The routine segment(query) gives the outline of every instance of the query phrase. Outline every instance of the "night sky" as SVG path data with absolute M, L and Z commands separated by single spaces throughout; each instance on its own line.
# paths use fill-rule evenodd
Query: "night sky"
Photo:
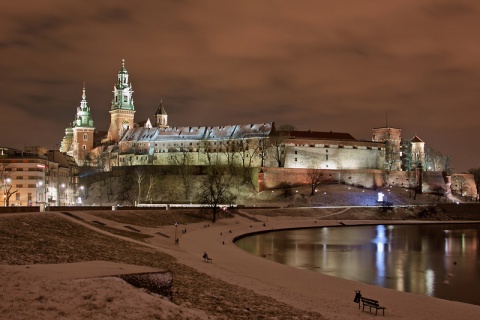
M 108 130 L 113 87 L 123 58 L 133 86 L 137 122 L 152 117 L 162 99 L 172 126 L 225 125 L 270 122 L 294 125 L 301 130 L 348 132 L 358 139 L 371 139 L 371 128 L 386 126 L 402 128 L 403 138 L 411 138 L 416 134 L 431 147 L 453 157 L 454 171 L 461 172 L 473 167 L 480 167 L 479 129 L 480 99 L 480 2 L 476 0 L 302 1 L 205 1 L 168 1 L 164 0 L 134 1 L 105 0 L 99 1 L 30 0 L 26 1 L 3 1 L 0 5 L 0 64 L 2 97 L 0 101 L 0 146 L 20 148 L 36 145 L 57 149 L 66 129 L 73 120 L 81 99 L 83 82 L 86 83 L 87 99 L 97 130 Z

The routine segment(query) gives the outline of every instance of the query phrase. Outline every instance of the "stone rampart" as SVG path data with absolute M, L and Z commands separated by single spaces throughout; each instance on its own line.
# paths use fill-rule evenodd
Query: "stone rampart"
M 342 183 L 354 186 L 376 189 L 386 184 L 385 177 L 385 171 L 375 169 L 365 170 L 325 170 L 320 169 L 315 170 L 320 173 L 321 184 Z M 259 191 L 270 189 L 280 188 L 281 184 L 287 182 L 293 186 L 308 185 L 309 183 L 309 173 L 310 169 L 270 168 L 263 168 L 259 181 L 258 188 Z
M 360 187 L 375 189 L 387 185 L 400 188 L 416 188 L 421 180 L 422 187 L 421 190 L 424 193 L 432 193 L 445 195 L 450 192 L 474 199 L 477 197 L 477 191 L 472 174 L 453 174 L 447 177 L 444 172 L 436 171 L 421 172 L 422 176 L 420 180 L 416 171 L 392 171 L 388 172 L 381 170 L 374 169 L 358 170 L 338 170 L 318 169 L 322 184 L 340 183 Z M 264 168 L 259 175 L 258 186 L 258 191 L 280 188 L 282 183 L 288 183 L 293 186 L 307 185 L 310 183 L 309 178 L 309 172 L 312 169 L 292 168 Z

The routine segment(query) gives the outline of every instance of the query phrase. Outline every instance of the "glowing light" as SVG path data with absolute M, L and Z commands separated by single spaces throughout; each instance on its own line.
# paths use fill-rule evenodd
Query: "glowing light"
M 384 194 L 381 192 L 380 191 L 377 195 L 377 201 L 379 202 L 383 202 L 384 200 Z

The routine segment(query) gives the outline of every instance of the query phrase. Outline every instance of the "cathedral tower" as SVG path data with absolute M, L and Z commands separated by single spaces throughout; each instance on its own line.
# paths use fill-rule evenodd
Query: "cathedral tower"
M 411 148 L 411 152 L 410 150 L 412 165 L 416 166 L 420 166 L 424 167 L 425 165 L 425 153 L 424 148 L 425 142 L 416 135 L 410 140 Z
M 161 101 L 160 105 L 157 110 L 155 114 L 155 126 L 159 128 L 168 128 L 168 116 L 163 106 L 163 101 Z
M 71 128 L 73 136 L 71 137 L 72 141 L 71 147 L 69 149 L 68 153 L 76 160 L 79 165 L 82 165 L 85 158 L 88 153 L 93 149 L 94 141 L 94 133 L 95 129 L 93 124 L 93 120 L 86 100 L 86 96 L 85 83 L 83 87 L 82 99 L 80 105 L 77 109 L 76 117 L 73 123 Z M 68 137 L 70 131 L 67 127 L 66 133 Z
M 125 60 L 122 58 L 122 67 L 118 74 L 117 83 L 114 87 L 113 93 L 114 95 L 112 102 L 110 113 L 111 115 L 111 120 L 108 132 L 108 140 L 118 142 L 122 136 L 128 129 L 133 128 L 134 122 L 134 116 L 135 110 L 132 95 L 133 93 L 132 86 L 128 81 L 128 73 L 125 67 Z

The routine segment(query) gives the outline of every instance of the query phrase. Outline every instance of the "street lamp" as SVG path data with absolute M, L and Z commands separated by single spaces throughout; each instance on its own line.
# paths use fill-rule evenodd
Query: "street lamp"
M 178 244 L 177 232 L 178 222 L 175 222 L 175 244 Z
M 65 206 L 66 198 L 65 183 L 62 183 L 61 185 L 60 196 L 61 196 L 59 200 L 60 201 L 60 205 L 61 205 Z M 62 198 L 63 200 L 63 205 L 62 202 Z
M 38 181 L 37 184 L 37 188 L 36 192 L 37 190 L 36 198 L 36 205 L 39 205 L 39 203 L 41 200 L 41 199 L 40 195 L 42 194 L 41 191 L 38 190 L 40 188 L 41 190 L 43 183 L 43 181 Z
M 77 201 L 78 205 L 82 205 L 82 196 L 85 197 L 84 188 L 83 184 L 82 186 L 81 184 L 80 189 L 81 191 L 79 195 L 78 193 L 78 199 Z

